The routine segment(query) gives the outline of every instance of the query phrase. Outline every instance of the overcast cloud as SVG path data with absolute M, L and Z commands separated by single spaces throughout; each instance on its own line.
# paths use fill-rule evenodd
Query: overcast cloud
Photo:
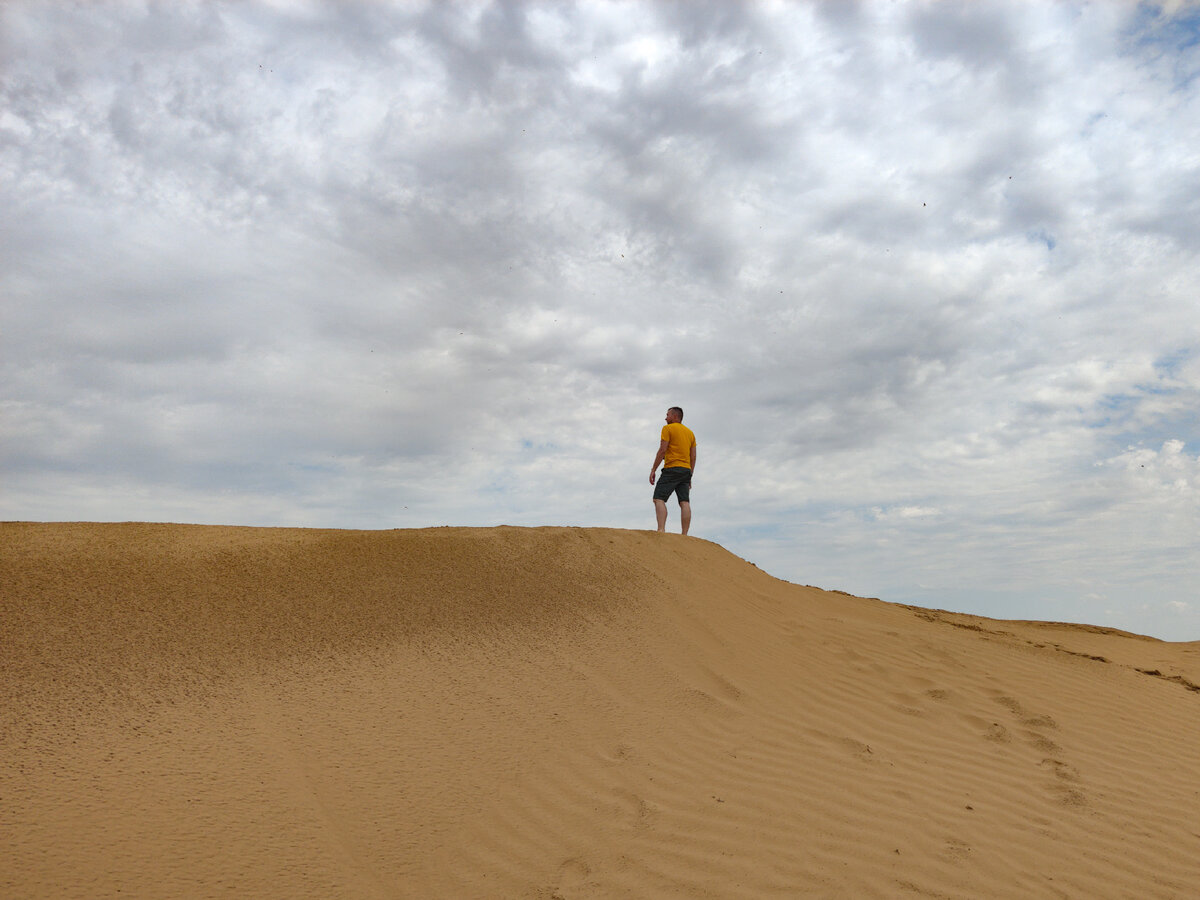
M 680 404 L 699 439 L 693 530 L 789 581 L 991 616 L 1092 622 L 1178 640 L 1200 640 L 1200 317 L 1200 14 L 1195 6 L 1098 3 L 38 3 L 0 5 L 0 516 L 7 519 L 173 521 L 371 528 L 496 524 L 654 527 L 647 478 L 666 406 Z

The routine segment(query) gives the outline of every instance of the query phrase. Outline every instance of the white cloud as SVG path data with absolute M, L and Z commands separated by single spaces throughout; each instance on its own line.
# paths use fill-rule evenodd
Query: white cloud
M 784 577 L 896 599 L 1047 618 L 1104 617 L 1154 593 L 1160 612 L 1194 597 L 1197 434 L 1200 357 L 1194 311 L 1200 129 L 1194 13 L 1103 4 L 267 4 L 165 6 L 10 4 L 0 8 L 0 260 L 4 489 L 0 510 L 8 518 L 148 518 L 355 526 L 553 522 L 644 527 L 650 515 L 645 478 L 664 407 L 679 403 L 700 439 L 695 528 Z M 1130 614 L 1121 627 L 1200 637 L 1195 610 Z

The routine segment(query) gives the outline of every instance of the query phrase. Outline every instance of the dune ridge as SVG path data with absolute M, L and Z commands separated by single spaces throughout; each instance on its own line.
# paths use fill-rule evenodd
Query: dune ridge
M 781 582 L 706 540 L 608 528 L 447 528 L 369 532 L 144 524 L 0 523 L 0 839 L 0 895 L 20 897 L 174 896 L 347 897 L 1191 897 L 1200 889 L 1200 643 L 1173 644 L 1093 626 L 1005 621 L 897 605 Z

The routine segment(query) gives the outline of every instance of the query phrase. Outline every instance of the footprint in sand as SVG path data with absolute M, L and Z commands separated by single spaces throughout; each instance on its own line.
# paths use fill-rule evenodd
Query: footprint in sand
M 1054 719 L 1047 715 L 1040 715 L 1027 718 L 1021 723 L 1031 728 L 1043 728 L 1056 729 L 1058 726 Z
M 591 870 L 587 863 L 582 859 L 575 857 L 566 860 L 560 864 L 558 872 L 557 883 L 551 892 L 550 897 L 554 900 L 570 900 L 585 885 Z
M 998 704 L 1009 710 L 1023 728 L 1021 734 L 1027 744 L 1042 754 L 1059 754 L 1063 748 L 1043 732 L 1057 730 L 1058 725 L 1054 718 L 1048 715 L 1027 713 L 1019 701 L 1009 696 L 997 694 L 992 699 Z M 1080 785 L 1081 779 L 1078 770 L 1054 756 L 1042 756 L 1038 765 L 1053 776 L 1048 788 L 1056 800 L 1066 806 L 1078 807 L 1087 805 L 1087 798 Z M 993 733 L 989 731 L 988 738 L 994 740 Z
M 619 789 L 614 792 L 614 796 L 622 811 L 622 816 L 635 828 L 640 829 L 648 826 L 654 814 L 654 810 L 646 800 L 634 792 L 623 789 Z
M 1028 743 L 1036 749 L 1042 752 L 1049 753 L 1055 753 L 1062 749 L 1053 741 L 1035 731 L 1025 731 L 1024 734 Z
M 942 856 L 947 859 L 957 861 L 964 860 L 970 856 L 972 849 L 970 845 L 964 841 L 956 838 L 946 838 Z
M 1007 743 L 1011 742 L 1011 737 L 1007 728 L 999 723 L 992 723 L 987 729 L 984 736 L 988 740 L 997 743 Z
M 1024 715 L 1021 705 L 1016 699 L 1005 695 L 998 695 L 993 697 L 994 701 L 998 704 L 1009 710 L 1012 714 L 1019 717 Z
M 623 763 L 629 760 L 635 751 L 631 746 L 624 744 L 619 744 L 614 749 L 609 752 L 601 752 L 600 756 L 607 764 L 618 764 Z
M 1075 807 L 1087 805 L 1086 795 L 1079 788 L 1080 774 L 1074 767 L 1059 760 L 1045 757 L 1039 765 L 1048 769 L 1054 779 L 1050 786 L 1051 792 L 1062 805 Z

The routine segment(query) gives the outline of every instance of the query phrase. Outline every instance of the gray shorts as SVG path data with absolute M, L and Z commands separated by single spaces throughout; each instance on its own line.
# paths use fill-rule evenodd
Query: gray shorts
M 692 469 L 685 467 L 672 467 L 663 469 L 656 483 L 653 496 L 655 500 L 667 501 L 674 492 L 679 502 L 690 502 L 690 492 Z

